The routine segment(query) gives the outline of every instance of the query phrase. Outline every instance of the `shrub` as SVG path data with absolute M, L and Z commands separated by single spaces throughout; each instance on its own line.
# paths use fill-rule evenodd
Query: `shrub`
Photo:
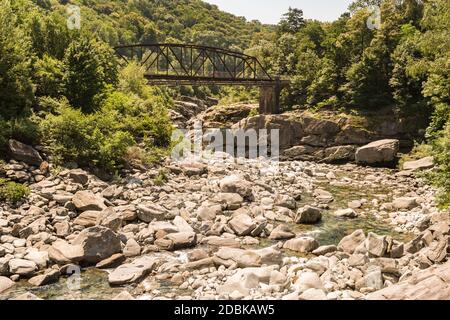
M 132 135 L 130 132 L 115 130 L 115 125 L 119 121 L 114 113 L 98 113 L 87 115 L 78 110 L 63 104 L 59 107 L 58 114 L 49 114 L 40 122 L 41 126 L 42 134 L 45 138 L 42 142 L 51 152 L 54 158 L 57 163 L 73 161 L 82 166 L 89 166 L 100 167 L 109 170 L 113 170 L 121 166 L 126 150 L 135 143 Z
M 32 144 L 36 143 L 39 139 L 39 130 L 38 125 L 34 122 L 33 118 L 19 118 L 8 120 L 3 120 L 0 116 L 0 154 L 4 154 L 6 150 L 8 140 L 12 138 L 27 144 Z
M 117 83 L 117 61 L 111 48 L 102 43 L 82 37 L 78 40 L 72 42 L 65 52 L 63 63 L 64 74 L 63 79 L 65 95 L 73 106 L 79 108 L 86 113 L 91 113 L 98 110 L 100 97 L 108 87 L 108 85 L 113 85 Z
M 160 169 L 157 174 L 153 181 L 156 186 L 161 186 L 165 184 L 168 180 L 168 174 L 166 170 L 164 169 Z
M 25 197 L 30 194 L 30 189 L 24 185 L 13 182 L 8 181 L 4 179 L 0 178 L 0 201 L 6 201 L 10 202 L 15 203 L 21 200 Z

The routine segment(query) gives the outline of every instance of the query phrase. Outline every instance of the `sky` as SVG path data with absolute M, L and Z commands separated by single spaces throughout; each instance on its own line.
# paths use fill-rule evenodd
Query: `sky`
M 338 18 L 348 7 L 353 0 L 203 0 L 209 3 L 218 5 L 221 10 L 240 16 L 244 16 L 249 20 L 258 20 L 263 23 L 272 24 L 277 24 L 283 14 L 287 12 L 289 7 L 298 8 L 303 10 L 305 19 L 315 19 L 323 21 L 332 21 Z

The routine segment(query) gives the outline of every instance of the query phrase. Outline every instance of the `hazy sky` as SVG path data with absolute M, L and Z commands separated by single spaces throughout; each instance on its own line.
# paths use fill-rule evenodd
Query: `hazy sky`
M 249 20 L 256 19 L 264 23 L 274 24 L 278 23 L 282 15 L 287 12 L 289 7 L 298 8 L 303 10 L 305 18 L 311 19 L 315 19 L 323 21 L 332 21 L 338 18 L 348 7 L 348 5 L 354 0 L 203 0 L 209 3 L 218 5 L 220 9 L 234 14 L 240 16 L 244 16 Z

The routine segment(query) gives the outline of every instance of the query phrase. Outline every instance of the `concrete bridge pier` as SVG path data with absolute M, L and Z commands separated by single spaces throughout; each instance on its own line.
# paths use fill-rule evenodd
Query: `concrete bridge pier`
M 281 82 L 278 78 L 273 85 L 267 86 L 261 86 L 260 89 L 259 114 L 276 114 L 280 113 L 280 96 L 282 88 Z

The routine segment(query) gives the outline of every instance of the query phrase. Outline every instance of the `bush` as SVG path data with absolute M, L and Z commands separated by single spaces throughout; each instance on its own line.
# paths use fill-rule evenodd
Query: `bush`
M 57 114 L 48 114 L 40 123 L 43 136 L 46 139 L 41 142 L 50 150 L 54 158 L 57 163 L 66 162 L 75 162 L 82 166 L 87 166 L 100 167 L 109 170 L 113 170 L 121 166 L 126 150 L 135 143 L 132 134 L 125 131 L 115 130 L 114 124 L 118 123 L 117 117 L 113 114 L 98 113 L 87 115 L 82 113 L 80 110 L 74 109 L 63 103 L 60 107 Z
M 170 120 L 163 99 L 149 96 L 146 101 L 131 93 L 117 92 L 108 93 L 97 112 L 85 115 L 81 110 L 72 108 L 66 100 L 43 99 L 47 108 L 53 112 L 40 121 L 40 125 L 43 138 L 42 142 L 52 154 L 54 159 L 57 163 L 68 162 L 75 162 L 82 166 L 93 166 L 113 171 L 121 168 L 125 161 L 131 159 L 129 149 L 137 143 L 142 143 L 146 146 L 140 159 L 155 159 L 153 149 L 169 147 L 172 129 Z
M 167 183 L 169 179 L 168 178 L 168 174 L 166 170 L 164 169 L 160 169 L 157 174 L 153 181 L 156 186 L 162 186 L 166 183 Z
M 73 106 L 80 109 L 86 113 L 91 113 L 98 110 L 100 97 L 108 87 L 108 85 L 115 85 L 117 82 L 117 61 L 112 49 L 105 44 L 85 38 L 80 38 L 79 40 L 73 41 L 66 51 L 63 63 L 64 74 L 63 79 L 65 95 Z
M 30 189 L 24 185 L 13 182 L 8 181 L 4 179 L 0 178 L 0 201 L 6 201 L 10 202 L 15 203 L 21 200 L 25 197 L 30 194 Z
M 37 124 L 32 119 L 32 117 L 28 118 L 19 118 L 8 120 L 3 120 L 0 116 L 0 152 L 4 154 L 6 152 L 7 144 L 9 139 L 14 139 L 22 142 L 28 144 L 34 144 L 39 141 L 39 129 Z

